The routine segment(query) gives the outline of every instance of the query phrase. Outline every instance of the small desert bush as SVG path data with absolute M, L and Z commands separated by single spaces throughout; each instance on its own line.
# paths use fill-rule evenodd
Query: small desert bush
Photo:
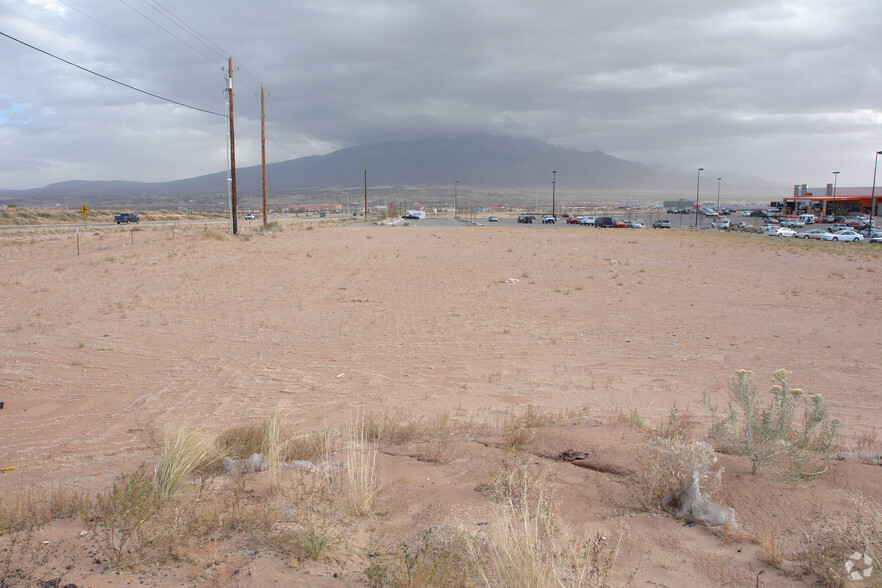
M 493 501 L 501 504 L 510 503 L 520 505 L 534 500 L 541 490 L 539 478 L 531 467 L 532 456 L 510 447 L 504 449 L 498 468 L 492 473 L 488 482 L 478 486 L 477 490 L 483 493 Z
M 99 539 L 99 544 L 108 556 L 113 566 L 117 568 L 130 566 L 141 560 L 144 547 L 147 542 L 143 531 L 147 522 L 162 508 L 155 478 L 147 473 L 143 463 L 131 475 L 124 475 L 106 492 L 98 494 L 88 514 L 87 523 Z
M 691 437 L 696 421 L 688 407 L 682 410 L 678 408 L 675 402 L 671 408 L 666 423 L 655 430 L 655 435 L 660 438 L 677 439 L 686 439 Z
M 699 486 L 705 494 L 711 495 L 720 488 L 722 477 L 722 468 L 711 471 L 710 467 L 717 462 L 717 458 L 711 446 L 701 441 L 688 441 L 676 438 L 657 437 L 650 440 L 638 450 L 637 457 L 638 466 L 632 478 L 635 497 L 646 508 L 656 508 L 667 494 L 679 488 L 683 479 L 695 472 L 699 472 Z
M 882 505 L 858 493 L 849 498 L 850 506 L 845 516 L 832 514 L 819 507 L 815 508 L 804 536 L 803 550 L 797 554 L 797 558 L 808 572 L 815 574 L 825 586 L 838 586 L 851 585 L 849 574 L 861 569 L 865 556 L 870 558 L 873 567 L 870 578 L 860 578 L 870 586 L 882 586 L 882 576 L 879 565 L 882 560 Z M 850 560 L 853 565 L 846 567 Z M 861 558 L 851 558 L 857 554 Z
M 784 559 L 784 554 L 780 544 L 776 538 L 774 529 L 769 531 L 763 531 L 759 536 L 758 541 L 760 548 L 758 554 L 760 560 L 770 565 L 777 567 L 783 563 Z
M 337 531 L 331 518 L 313 513 L 303 513 L 295 527 L 284 531 L 275 537 L 272 541 L 282 548 L 293 546 L 296 550 L 295 559 L 307 558 L 317 561 L 327 554 L 331 546 L 341 540 L 341 533 Z
M 415 588 L 433 588 L 437 586 L 472 586 L 475 574 L 467 547 L 468 535 L 449 525 L 439 525 L 424 530 L 413 540 L 402 544 L 393 554 L 394 559 L 386 569 L 390 585 L 405 586 Z
M 820 395 L 806 396 L 802 390 L 789 388 L 787 381 L 790 374 L 785 369 L 773 373 L 769 402 L 763 402 L 752 383 L 750 371 L 738 370 L 730 380 L 729 416 L 720 417 L 706 393 L 705 402 L 712 415 L 713 423 L 708 435 L 719 444 L 722 451 L 739 454 L 753 463 L 753 473 L 761 472 L 770 479 L 798 483 L 814 480 L 827 471 L 831 452 L 839 426 L 839 421 L 831 420 Z
M 523 413 L 507 422 L 503 426 L 503 442 L 505 447 L 510 448 L 520 449 L 532 442 L 535 438 L 537 430 L 545 426 L 548 422 L 548 417 L 532 405 L 528 405 Z
M 872 429 L 865 429 L 840 440 L 840 454 L 845 460 L 882 465 L 882 452 L 878 445 L 878 434 L 874 426 Z

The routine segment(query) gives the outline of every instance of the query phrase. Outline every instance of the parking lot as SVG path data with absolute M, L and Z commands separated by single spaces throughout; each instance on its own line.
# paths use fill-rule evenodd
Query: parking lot
M 519 227 L 525 230 L 537 229 L 546 230 L 568 230 L 575 231 L 596 230 L 594 226 L 568 223 L 566 218 L 559 214 L 555 223 L 543 223 L 542 219 L 545 213 L 524 213 L 536 216 L 531 223 L 519 223 L 517 214 L 508 213 L 501 215 L 484 214 L 474 217 L 474 222 L 469 218 L 457 219 L 446 217 L 406 221 L 415 226 L 445 227 L 472 225 L 487 227 Z M 625 221 L 640 220 L 645 225 L 644 229 L 629 228 L 620 230 L 652 230 L 653 223 L 660 219 L 667 219 L 672 229 L 685 229 L 694 230 L 696 223 L 696 214 L 669 214 L 663 211 L 651 212 L 622 212 L 618 214 L 606 212 L 587 216 L 601 217 L 608 216 Z M 758 230 L 770 221 L 762 217 L 746 217 L 736 212 L 728 217 L 731 224 L 730 231 L 739 231 L 740 223 L 744 223 L 744 227 Z M 715 231 L 719 230 L 725 233 L 726 229 L 716 229 L 712 225 L 717 218 L 698 214 L 697 219 L 699 230 Z M 833 225 L 829 223 L 814 223 L 792 229 L 798 233 L 817 228 L 827 230 Z M 399 219 L 395 224 L 401 224 L 403 219 Z M 489 220 L 492 215 L 497 221 Z

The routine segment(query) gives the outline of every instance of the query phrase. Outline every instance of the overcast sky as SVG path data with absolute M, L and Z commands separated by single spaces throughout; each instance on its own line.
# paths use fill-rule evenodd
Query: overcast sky
M 238 166 L 260 164 L 259 87 L 266 86 L 268 162 L 326 153 L 339 148 L 378 141 L 485 133 L 535 138 L 569 148 L 601 151 L 636 162 L 754 175 L 785 184 L 826 185 L 839 170 L 839 186 L 870 186 L 876 150 L 882 149 L 882 4 L 879 0 L 551 0 L 263 0 L 256 2 L 218 0 L 9 0 L 0 0 L 0 32 L 135 88 L 217 114 L 177 106 L 104 80 L 0 35 L 0 188 L 32 188 L 70 179 L 164 181 L 221 171 L 226 168 L 225 72 L 228 55 L 234 59 L 234 107 Z

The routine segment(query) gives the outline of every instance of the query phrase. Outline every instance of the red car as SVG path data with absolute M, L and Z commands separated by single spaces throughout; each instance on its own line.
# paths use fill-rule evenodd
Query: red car
M 569 217 L 566 219 L 566 223 L 569 224 L 579 224 L 580 222 L 578 218 L 573 217 Z

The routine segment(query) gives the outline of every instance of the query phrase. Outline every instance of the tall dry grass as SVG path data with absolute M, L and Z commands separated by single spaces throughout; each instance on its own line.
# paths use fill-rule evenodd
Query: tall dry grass
M 164 447 L 155 471 L 156 488 L 159 500 L 164 503 L 171 499 L 183 483 L 185 478 L 199 469 L 217 461 L 219 454 L 213 438 L 200 430 L 183 427 L 166 436 Z
M 377 468 L 377 451 L 368 438 L 368 433 L 362 419 L 351 420 L 344 432 L 344 451 L 348 458 L 344 469 L 345 483 L 345 500 L 350 511 L 357 516 L 370 516 L 374 511 L 374 501 L 382 486 L 381 476 Z

